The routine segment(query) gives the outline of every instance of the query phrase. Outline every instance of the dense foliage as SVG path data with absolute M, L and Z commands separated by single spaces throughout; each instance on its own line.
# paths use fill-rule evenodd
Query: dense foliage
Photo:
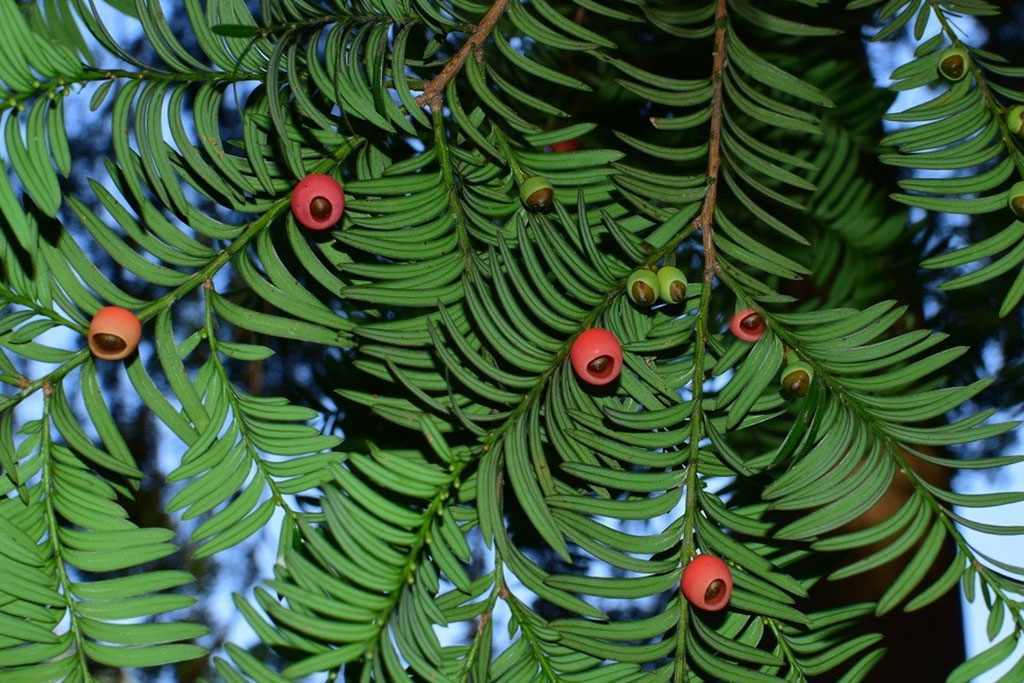
M 1018 535 L 1024 528 L 980 523 L 970 511 L 1024 501 L 1024 493 L 960 494 L 920 473 L 921 464 L 948 470 L 996 468 L 1024 460 L 984 447 L 1016 427 L 973 403 L 992 381 L 952 382 L 966 349 L 921 326 L 919 266 L 943 272 L 943 292 L 983 286 L 1015 317 L 1024 293 L 1024 164 L 1018 66 L 960 39 L 958 17 L 999 15 L 984 0 L 713 0 L 334 0 L 184 0 L 173 23 L 158 0 L 41 0 L 0 2 L 0 106 L 5 172 L 0 174 L 0 494 L 0 681 L 86 681 L 107 668 L 155 667 L 215 656 L 209 675 L 222 680 L 467 681 L 743 681 L 868 680 L 886 645 L 870 628 L 874 615 L 922 609 L 957 587 L 988 605 L 991 646 L 948 675 L 964 682 L 1008 660 L 1024 634 L 1023 569 L 980 553 L 963 531 Z M 205 626 L 178 618 L 196 600 L 191 565 L 233 549 L 273 523 L 280 534 L 273 577 L 234 603 L 264 644 L 256 650 L 210 640 Z M 112 408 L 121 375 L 179 452 L 161 500 L 175 527 L 145 526 L 128 511 L 147 475 Z M 75 97 L 109 114 L 109 154 L 97 179 L 83 183 L 65 111 Z M 810 611 L 806 597 L 817 584 L 864 574 L 903 556 L 902 569 L 878 600 Z M 911 36 L 917 49 L 892 75 L 892 91 L 920 89 L 922 103 L 887 115 L 892 97 L 872 84 L 860 30 L 875 42 Z M 732 577 L 728 607 L 710 612 L 679 592 L 683 570 L 700 554 L 724 558 Z M 313 173 L 334 177 L 344 188 L 344 215 L 329 231 L 291 204 L 293 187 Z M 615 382 L 589 382 L 573 345 L 593 327 L 613 333 Z M 899 479 L 911 492 L 896 512 L 873 524 L 858 523 Z M 115 40 L 111 17 L 141 25 L 152 64 Z M 266 364 L 284 375 L 288 398 L 253 390 L 245 374 Z M 104 306 L 132 310 L 143 324 L 137 353 L 131 323 Z M 963 214 L 935 249 L 934 226 L 948 214 Z M 977 441 L 985 455 L 963 460 L 953 448 Z M 1024 658 L 1000 680 L 1024 681 Z M 166 563 L 184 545 L 188 560 Z

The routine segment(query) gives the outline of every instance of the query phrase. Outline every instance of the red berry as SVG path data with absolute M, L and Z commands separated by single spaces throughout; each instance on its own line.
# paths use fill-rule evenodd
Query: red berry
M 681 585 L 683 594 L 690 603 L 701 609 L 709 611 L 718 611 L 725 608 L 729 602 L 733 586 L 731 571 L 724 561 L 717 557 L 709 555 L 699 555 L 692 560 L 683 571 Z
M 761 316 L 752 309 L 748 308 L 735 313 L 730 322 L 730 330 L 734 336 L 743 341 L 750 342 L 755 342 L 763 336 L 766 330 L 766 326 Z
M 141 323 L 134 313 L 121 307 L 109 306 L 99 309 L 93 317 L 89 327 L 87 338 L 89 347 L 94 356 L 106 360 L 118 360 L 126 357 L 136 349 L 141 338 Z
M 562 153 L 573 152 L 579 150 L 581 146 L 577 139 L 570 139 L 554 143 L 550 147 L 551 151 L 557 153 Z
M 330 176 L 321 174 L 312 174 L 305 177 L 294 187 L 291 198 L 291 209 L 298 223 L 304 227 L 313 230 L 325 230 L 336 224 L 341 218 L 345 203 L 345 198 L 341 185 Z
M 621 372 L 622 360 L 622 351 L 620 343 L 613 333 L 604 328 L 594 328 L 585 331 L 577 337 L 571 348 L 571 362 L 577 376 L 585 382 L 594 385 L 605 385 L 615 380 Z

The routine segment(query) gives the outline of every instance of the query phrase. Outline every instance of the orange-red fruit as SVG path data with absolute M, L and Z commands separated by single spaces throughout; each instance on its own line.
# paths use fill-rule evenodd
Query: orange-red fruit
M 748 308 L 735 313 L 730 322 L 730 330 L 732 334 L 743 341 L 750 342 L 756 342 L 764 335 L 766 328 L 764 321 L 759 314 L 752 309 Z
M 313 230 L 325 230 L 336 224 L 340 219 L 344 210 L 345 198 L 341 185 L 330 176 L 322 174 L 312 174 L 305 177 L 294 187 L 291 198 L 291 209 L 296 220 L 305 228 Z
M 136 349 L 141 338 L 141 323 L 137 316 L 127 309 L 115 306 L 101 307 L 92 318 L 88 332 L 88 345 L 93 355 L 103 360 L 117 360 L 125 358 Z
M 577 337 L 572 346 L 570 354 L 572 365 L 577 376 L 586 383 L 599 386 L 607 384 L 615 380 L 620 375 L 622 364 L 622 348 L 616 336 L 607 329 L 593 328 L 585 331 Z
M 561 153 L 573 152 L 579 150 L 581 145 L 577 139 L 571 139 L 553 143 L 550 147 L 552 152 Z
M 708 611 L 718 611 L 724 609 L 729 603 L 733 586 L 733 581 L 731 572 L 725 562 L 717 557 L 709 555 L 698 555 L 684 569 L 681 583 L 682 591 L 687 600 L 696 607 Z

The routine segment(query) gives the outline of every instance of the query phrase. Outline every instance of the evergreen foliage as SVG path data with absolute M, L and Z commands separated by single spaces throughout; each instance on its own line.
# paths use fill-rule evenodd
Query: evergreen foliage
M 999 14 L 984 0 L 733 0 L 260 0 L 182 0 L 187 36 L 173 28 L 158 0 L 106 0 L 127 20 L 139 22 L 157 59 L 148 64 L 117 43 L 92 0 L 0 1 L 0 105 L 4 158 L 0 182 L 0 411 L 0 681 L 89 681 L 100 668 L 154 667 L 206 657 L 206 627 L 176 617 L 196 600 L 190 572 L 154 564 L 186 547 L 193 560 L 227 552 L 271 524 L 280 525 L 274 577 L 234 603 L 266 647 L 255 651 L 225 643 L 211 665 L 220 681 L 473 681 L 627 682 L 868 680 L 886 645 L 870 626 L 873 615 L 923 608 L 957 587 L 990 606 L 989 638 L 1011 623 L 1010 633 L 948 675 L 964 682 L 1010 659 L 1024 632 L 1024 570 L 978 552 L 962 530 L 1018 536 L 1024 528 L 978 522 L 970 510 L 1024 501 L 1023 493 L 963 494 L 927 480 L 914 461 L 956 470 L 1005 467 L 1024 455 L 959 459 L 950 447 L 997 438 L 1017 426 L 971 404 L 992 380 L 956 385 L 948 377 L 966 349 L 911 323 L 896 269 L 915 270 L 904 254 L 926 222 L 903 205 L 941 214 L 998 214 L 1005 227 L 979 240 L 958 232 L 953 248 L 919 265 L 953 271 L 945 290 L 1001 282 L 1003 317 L 1024 298 L 1024 226 L 1012 213 L 1024 162 L 1013 112 L 1021 68 L 960 40 L 957 17 Z M 126 511 L 145 476 L 115 419 L 107 376 L 122 367 L 131 388 L 183 454 L 167 478 L 166 512 L 197 523 L 174 529 L 139 526 Z M 71 191 L 76 155 L 68 141 L 67 101 L 81 97 L 109 111 L 112 156 L 86 192 Z M 886 115 L 892 97 L 874 87 L 858 42 L 863 23 L 877 42 L 910 33 L 918 43 L 912 59 L 893 73 L 892 90 L 927 89 L 927 102 Z M 307 403 L 249 392 L 239 369 L 295 350 L 321 371 Z M 332 231 L 307 231 L 290 214 L 291 189 L 308 174 L 329 174 L 344 186 L 344 217 Z M 133 310 L 144 325 L 139 351 L 120 362 L 94 359 L 84 340 L 93 313 L 108 304 Z M 908 561 L 880 599 L 810 612 L 805 599 L 817 583 L 860 575 L 903 555 Z M 569 360 L 574 339 L 595 326 L 612 331 L 623 347 L 621 375 L 605 387 L 580 382 Z M 682 570 L 699 553 L 724 558 L 735 581 L 727 609 L 697 610 L 679 591 Z M 901 478 L 913 492 L 897 513 L 870 527 L 850 528 Z M 729 319 L 748 308 L 764 325 L 753 343 L 729 334 Z M 640 271 L 648 289 L 681 284 L 682 301 L 629 298 Z M 70 350 L 50 342 L 59 328 L 83 336 Z M 511 615 L 506 634 L 495 629 L 496 609 Z M 1024 658 L 1001 681 L 1024 681 Z M 881 118 L 908 124 L 882 137 Z M 587 114 L 615 109 L 615 125 Z M 703 60 L 678 60 L 679 45 Z M 904 171 L 879 173 L 876 160 Z

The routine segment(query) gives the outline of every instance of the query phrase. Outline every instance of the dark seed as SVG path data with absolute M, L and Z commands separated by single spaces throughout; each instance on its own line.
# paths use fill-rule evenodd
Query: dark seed
M 680 303 L 685 299 L 686 285 L 682 282 L 676 279 L 671 285 L 669 289 L 670 297 L 674 303 Z
M 634 301 L 639 304 L 647 306 L 653 304 L 656 298 L 655 292 L 647 283 L 637 280 L 633 285 L 631 293 Z
M 810 389 L 811 379 L 808 373 L 802 370 L 798 370 L 791 373 L 785 378 L 784 383 L 785 393 L 792 397 L 803 397 L 807 395 Z
M 740 323 L 741 328 L 748 332 L 754 333 L 760 331 L 763 327 L 763 322 L 759 315 L 755 313 L 752 313 L 744 318 Z
M 709 584 L 705 592 L 704 599 L 707 604 L 714 605 L 723 595 L 726 587 L 724 581 L 720 579 L 716 579 Z
M 611 370 L 613 366 L 613 361 L 610 355 L 602 355 L 592 360 L 587 366 L 589 372 L 598 377 L 601 377 L 608 374 Z
M 333 208 L 331 202 L 323 196 L 317 196 L 310 201 L 310 213 L 314 219 L 321 221 L 326 220 L 330 215 Z
M 527 205 L 534 210 L 545 210 L 550 208 L 555 194 L 551 188 L 541 188 L 530 195 L 527 199 Z
M 96 347 L 105 352 L 110 353 L 116 353 L 125 349 L 127 345 L 124 339 L 114 334 L 102 333 L 98 333 L 93 335 L 92 339 Z
M 1018 218 L 1024 218 L 1024 195 L 1022 195 L 1011 198 L 1010 205 L 1013 212 Z
M 944 74 L 950 79 L 957 80 L 964 74 L 965 66 L 965 59 L 960 55 L 951 55 L 942 61 L 941 67 Z

